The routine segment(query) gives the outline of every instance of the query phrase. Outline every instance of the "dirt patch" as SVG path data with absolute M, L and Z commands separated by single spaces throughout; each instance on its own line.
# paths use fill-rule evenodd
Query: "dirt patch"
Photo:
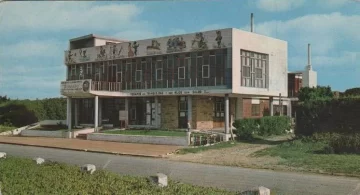
M 278 164 L 283 160 L 279 157 L 264 156 L 260 157 L 256 157 L 251 154 L 261 150 L 271 147 L 275 147 L 277 145 L 273 142 L 285 141 L 291 137 L 287 136 L 283 136 L 281 137 L 276 137 L 268 139 L 263 143 L 240 143 L 233 147 L 206 151 L 198 153 L 191 153 L 180 155 L 181 154 L 176 154 L 168 157 L 169 160 L 190 162 L 208 164 L 218 165 L 235 166 L 255 168 L 278 169 L 287 170 L 288 168 Z

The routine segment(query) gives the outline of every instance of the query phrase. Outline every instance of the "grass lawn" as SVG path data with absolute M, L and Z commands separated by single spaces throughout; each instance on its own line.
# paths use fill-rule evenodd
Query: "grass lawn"
M 155 136 L 186 136 L 186 132 L 184 131 L 173 131 L 155 130 L 117 130 L 115 131 L 104 131 L 103 133 L 111 134 L 115 134 L 132 135 L 138 135 Z
M 12 127 L 8 126 L 0 125 L 0 133 L 8 131 L 15 129 L 16 129 L 16 127 Z
M 48 162 L 42 165 L 38 165 L 30 159 L 26 159 L 11 157 L 5 159 L 0 159 L 0 182 L 1 192 L 8 195 L 27 194 L 42 194 L 46 195 L 51 194 L 92 194 L 96 195 L 103 194 L 124 194 L 128 195 L 149 194 L 167 194 L 171 195 L 176 194 L 235 194 L 235 192 L 230 192 L 212 188 L 199 187 L 187 184 L 177 183 L 179 182 L 169 181 L 169 186 L 164 188 L 160 188 L 151 184 L 146 178 L 119 175 L 102 170 L 98 170 L 92 175 L 80 172 L 79 167 L 52 162 Z
M 181 149 L 176 153 L 179 154 L 196 153 L 204 152 L 204 151 L 220 149 L 226 148 L 233 147 L 241 143 L 234 141 L 236 142 L 232 142 L 228 141 L 230 142 L 221 142 L 217 144 L 209 146 L 200 146 L 192 148 L 189 148 L 191 147 Z
M 324 142 L 315 142 L 307 141 L 295 140 L 279 144 L 278 146 L 259 151 L 254 154 L 254 156 L 276 156 L 280 157 L 284 159 L 280 164 L 296 168 L 301 168 L 307 171 L 335 174 L 343 174 L 351 176 L 360 176 L 360 155 L 331 154 L 326 154 L 323 152 L 324 148 L 327 144 Z

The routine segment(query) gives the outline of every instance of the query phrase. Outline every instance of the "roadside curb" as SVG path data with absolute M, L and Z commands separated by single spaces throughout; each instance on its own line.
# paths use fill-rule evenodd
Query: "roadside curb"
M 165 158 L 163 157 L 167 155 L 148 155 L 140 154 L 122 153 L 105 151 L 93 150 L 85 149 L 69 148 L 63 147 L 49 146 L 45 146 L 33 144 L 16 143 L 12 143 L 0 141 L 0 145 L 1 144 L 17 145 L 24 146 L 39 147 L 44 148 L 48 148 L 65 150 L 78 151 L 85 152 L 98 153 L 107 154 L 118 155 L 131 156 L 138 157 L 157 158 Z

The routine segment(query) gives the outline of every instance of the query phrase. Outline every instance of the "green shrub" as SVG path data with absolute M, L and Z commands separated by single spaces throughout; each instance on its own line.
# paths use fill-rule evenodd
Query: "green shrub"
M 235 121 L 233 125 L 236 129 L 236 135 L 241 139 L 247 140 L 251 140 L 252 139 L 254 134 L 257 134 L 263 136 L 278 135 L 285 134 L 287 129 L 288 131 L 291 127 L 291 122 L 289 117 L 285 116 L 266 116 L 268 117 L 263 117 L 258 119 L 250 118 L 238 120 Z
M 351 133 L 360 132 L 360 121 L 358 118 L 358 112 L 360 109 L 360 97 L 345 97 L 346 98 L 320 100 L 310 101 L 301 103 L 297 106 L 296 115 L 296 123 L 295 134 L 300 135 L 310 136 L 317 132 L 320 133 L 332 132 L 335 133 Z
M 259 124 L 258 119 L 253 119 L 249 118 L 251 119 L 247 119 L 235 120 L 235 121 L 233 124 L 233 125 L 236 129 L 236 134 L 239 139 L 244 140 L 252 140 L 253 138 L 253 134 L 257 132 L 259 127 L 258 126 Z
M 285 116 L 265 116 L 267 117 L 262 117 L 259 124 L 260 126 L 258 133 L 259 135 L 264 136 L 277 135 L 281 135 L 286 133 L 286 130 L 290 130 L 291 126 L 291 122 L 289 117 Z
M 343 153 L 352 154 L 360 154 L 360 134 L 358 133 L 354 133 L 356 134 L 345 134 L 337 136 L 332 137 L 332 138 L 329 143 L 329 145 L 333 150 L 335 153 L 339 154 Z

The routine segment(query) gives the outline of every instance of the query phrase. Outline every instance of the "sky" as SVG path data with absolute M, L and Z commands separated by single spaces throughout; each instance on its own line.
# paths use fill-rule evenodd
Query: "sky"
M 107 2 L 81 1 L 54 2 L 48 1 L 26 2 L 4 2 L 0 0 L 0 95 L 6 95 L 11 98 L 27 99 L 60 97 L 60 82 L 66 79 L 66 68 L 64 64 L 64 52 L 68 47 L 68 39 L 93 33 L 128 40 L 138 40 L 175 34 L 193 33 L 199 31 L 233 27 L 249 31 L 250 13 L 254 13 L 256 33 L 288 41 L 288 71 L 304 70 L 307 62 L 307 44 L 311 42 L 312 50 L 312 62 L 313 68 L 318 74 L 318 85 L 329 86 L 334 90 L 344 91 L 349 88 L 360 87 L 360 0 L 205 0 L 151 1 L 111 1 Z

